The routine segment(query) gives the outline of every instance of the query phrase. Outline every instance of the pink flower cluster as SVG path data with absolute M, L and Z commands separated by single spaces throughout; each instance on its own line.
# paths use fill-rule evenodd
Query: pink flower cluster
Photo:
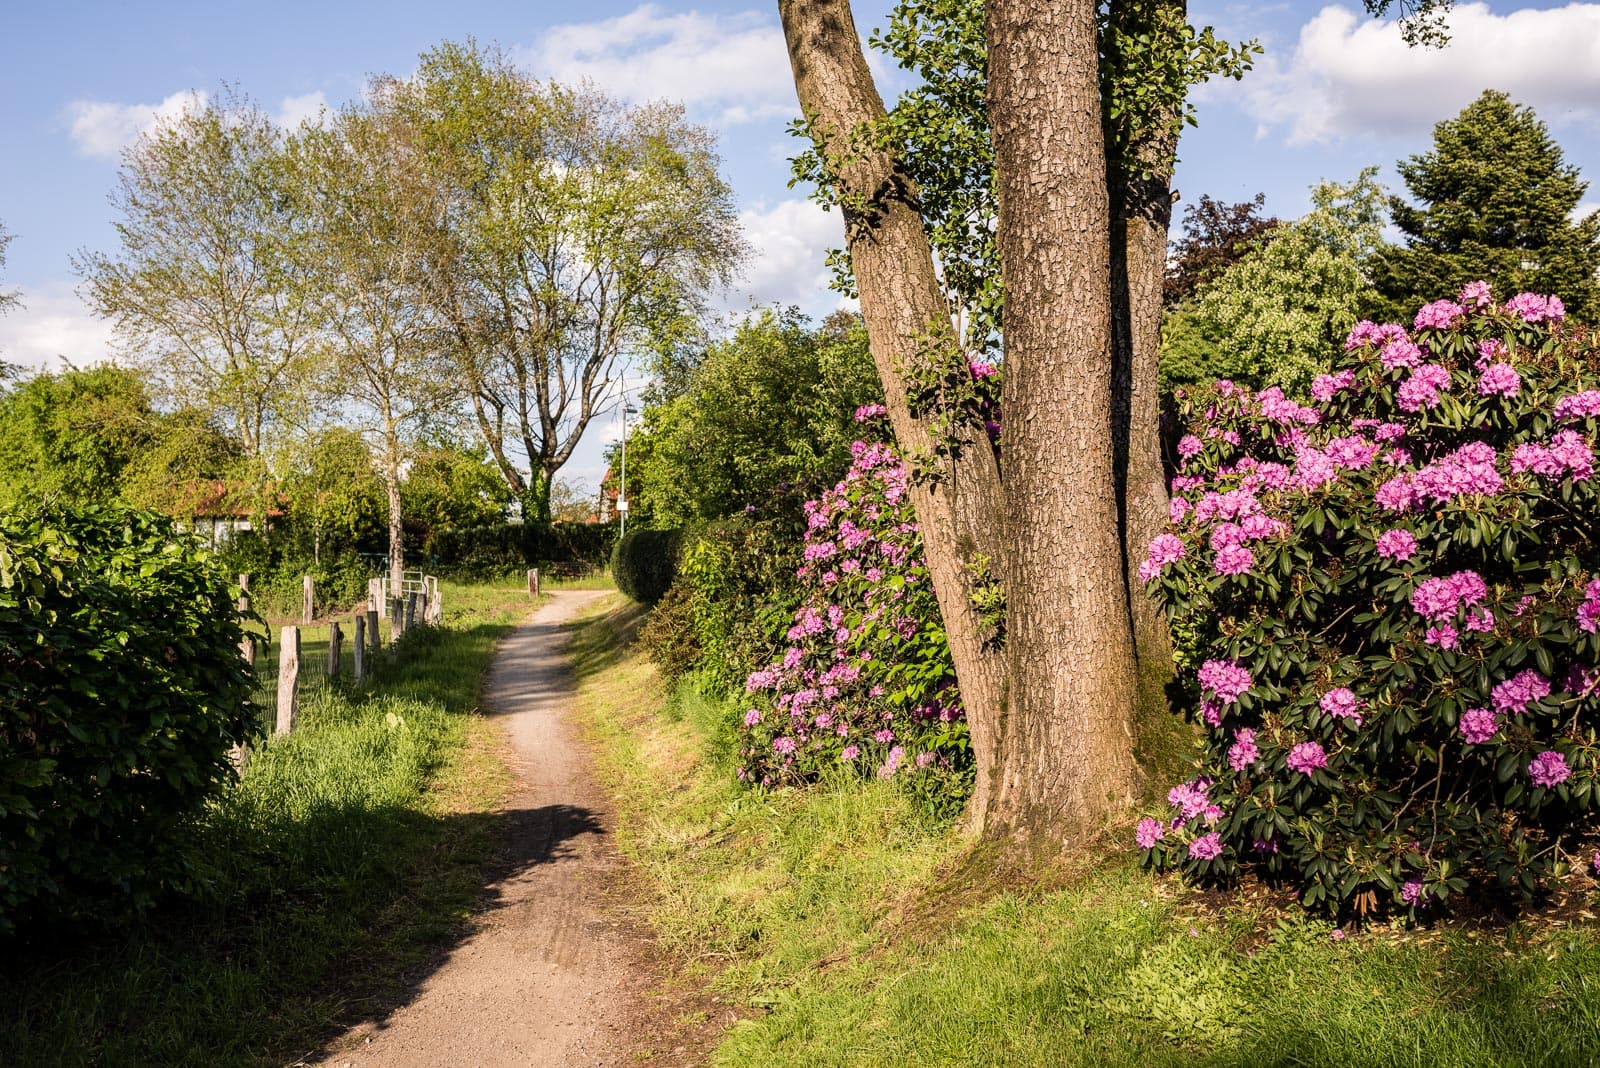
M 1458 296 L 1459 303 L 1474 310 L 1481 310 L 1493 304 L 1491 287 L 1486 281 L 1478 280 L 1465 285 Z
M 1491 691 L 1491 699 L 1496 711 L 1503 714 L 1523 714 L 1531 703 L 1550 695 L 1552 688 L 1549 679 L 1533 669 L 1525 669 L 1516 675 L 1497 684 Z
M 1450 372 L 1437 364 L 1423 364 L 1416 367 L 1397 391 L 1396 402 L 1399 408 L 1408 412 L 1416 412 L 1437 406 L 1441 400 L 1440 391 L 1448 389 L 1450 382 Z
M 1253 684 L 1251 673 L 1236 661 L 1212 659 L 1204 662 L 1198 672 L 1198 679 L 1203 688 L 1211 692 L 1216 698 L 1225 703 L 1235 703 Z
M 1172 533 L 1163 533 L 1154 538 L 1147 552 L 1147 559 L 1140 565 L 1139 574 L 1142 581 L 1148 582 L 1160 574 L 1165 565 L 1184 558 L 1185 548 L 1182 539 Z
M 1418 584 L 1411 597 L 1412 609 L 1428 620 L 1435 622 L 1453 619 L 1461 608 L 1478 604 L 1487 595 L 1487 585 L 1475 571 L 1463 570 L 1446 577 L 1427 578 Z
M 1560 421 L 1574 421 L 1579 419 L 1600 417 L 1600 390 L 1589 390 L 1561 398 L 1554 406 L 1554 415 Z
M 1349 720 L 1358 728 L 1362 723 L 1361 710 L 1365 704 L 1348 688 L 1340 687 L 1328 691 L 1320 699 L 1319 706 L 1322 711 L 1331 717 Z
M 1572 430 L 1562 430 L 1553 435 L 1548 445 L 1525 443 L 1518 445 L 1513 452 L 1510 464 L 1513 473 L 1531 472 L 1547 478 L 1569 477 L 1575 482 L 1584 482 L 1594 474 L 1595 456 L 1592 448 L 1580 434 Z
M 1547 750 L 1540 753 L 1530 761 L 1528 772 L 1530 780 L 1535 786 L 1549 788 L 1565 782 L 1571 775 L 1571 770 L 1562 754 L 1553 750 Z
M 1354 369 L 1344 369 L 1333 373 L 1319 375 L 1314 378 L 1311 388 L 1311 393 L 1314 399 L 1323 404 L 1331 402 L 1338 393 L 1351 388 L 1356 382 L 1356 373 Z
M 1417 542 L 1415 536 L 1405 529 L 1393 528 L 1380 535 L 1376 543 L 1376 551 L 1380 556 L 1402 562 L 1407 561 L 1417 552 Z
M 1412 473 L 1398 475 L 1379 486 L 1375 493 L 1375 502 L 1385 511 L 1405 511 L 1426 500 L 1445 504 L 1462 495 L 1495 495 L 1503 489 L 1504 481 L 1496 467 L 1497 455 L 1493 447 L 1483 441 L 1468 443 Z
M 1521 378 L 1515 369 L 1509 364 L 1497 361 L 1485 367 L 1480 374 L 1477 387 L 1480 394 L 1485 396 L 1496 395 L 1514 397 L 1518 395 L 1521 385 Z
M 1525 322 L 1532 324 L 1561 322 L 1565 316 L 1564 306 L 1559 297 L 1524 292 L 1516 295 L 1505 302 L 1503 306 L 1505 310 L 1518 316 Z
M 1286 764 L 1290 769 L 1309 777 L 1314 771 L 1328 766 L 1328 758 L 1322 746 L 1316 742 L 1303 742 L 1293 746 L 1286 760 Z
M 1495 713 L 1485 708 L 1472 708 L 1462 713 L 1457 725 L 1458 730 L 1465 742 L 1476 745 L 1485 743 L 1492 739 L 1500 730 L 1500 719 Z
M 1241 728 L 1235 734 L 1235 739 L 1228 751 L 1228 762 L 1231 769 L 1236 772 L 1242 772 L 1258 760 L 1260 755 L 1255 738 L 1255 731 L 1250 728 Z
M 1426 304 L 1417 312 L 1414 322 L 1414 329 L 1450 329 L 1461 323 L 1465 313 L 1461 305 L 1447 299 L 1443 299 Z
M 1585 599 L 1576 612 L 1576 620 L 1579 630 L 1593 634 L 1600 630 L 1600 579 L 1596 579 L 1588 583 L 1585 592 Z

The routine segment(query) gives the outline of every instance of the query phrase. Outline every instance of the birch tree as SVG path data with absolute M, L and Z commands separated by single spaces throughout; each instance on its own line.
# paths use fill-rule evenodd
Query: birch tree
M 109 199 L 117 215 L 118 249 L 113 253 L 83 251 L 73 259 L 87 304 L 114 324 L 118 344 L 132 357 L 152 368 L 175 400 L 211 411 L 238 437 L 248 457 L 260 459 L 277 415 L 299 386 L 313 335 L 303 262 L 295 253 L 297 218 L 281 179 L 284 134 L 250 99 L 228 89 L 218 99 L 147 131 L 125 151 L 117 185 Z

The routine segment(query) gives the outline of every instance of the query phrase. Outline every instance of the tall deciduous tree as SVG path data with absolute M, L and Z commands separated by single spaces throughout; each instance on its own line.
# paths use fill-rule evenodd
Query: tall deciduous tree
M 21 305 L 20 295 L 17 291 L 0 289 L 0 315 Z M 4 266 L 8 247 L 14 236 L 0 222 L 0 267 Z M 17 366 L 0 359 L 0 386 L 10 379 L 16 377 L 20 370 Z
M 1384 299 L 1384 314 L 1395 318 L 1428 301 L 1455 294 L 1464 283 L 1487 278 L 1502 297 L 1528 290 L 1561 296 L 1573 318 L 1592 323 L 1600 313 L 1600 211 L 1576 219 L 1573 214 L 1588 186 L 1565 160 L 1561 149 L 1531 108 L 1516 105 L 1506 94 L 1490 90 L 1456 116 L 1435 126 L 1433 148 L 1397 165 L 1416 204 L 1397 197 L 1390 202 L 1394 222 L 1406 237 L 1406 245 L 1386 250 L 1377 260 L 1373 278 Z
M 1252 200 L 1235 203 L 1218 201 L 1205 194 L 1184 209 L 1181 237 L 1174 242 L 1164 281 L 1163 300 L 1169 308 L 1190 297 L 1199 286 L 1214 279 L 1272 233 L 1281 222 L 1276 218 L 1263 216 L 1265 196 L 1259 192 Z
M 404 570 L 402 475 L 414 447 L 429 425 L 449 411 L 461 389 L 445 357 L 442 331 L 429 303 L 427 285 L 444 206 L 442 192 L 430 182 L 412 131 L 383 110 L 353 104 L 335 114 L 324 128 L 304 127 L 291 146 L 294 199 L 306 229 L 298 250 L 314 294 L 320 346 L 319 387 L 339 405 L 347 423 L 367 436 L 386 491 L 391 585 L 399 590 Z
M 259 107 L 230 89 L 216 101 L 157 126 L 126 150 L 116 190 L 111 195 L 120 247 L 116 253 L 82 252 L 74 260 L 88 304 L 114 324 L 120 344 L 159 371 L 174 399 L 216 412 L 254 458 L 262 455 L 273 420 L 296 387 L 312 336 L 301 260 L 294 253 L 296 217 L 279 181 L 283 134 Z
M 444 45 L 424 55 L 418 70 L 408 78 L 376 82 L 373 105 L 412 127 L 432 179 L 449 199 L 447 221 L 455 258 L 438 262 L 434 300 L 452 329 L 463 377 L 471 386 L 475 421 L 509 486 L 523 498 L 529 518 L 549 519 L 551 485 L 589 425 L 616 395 L 618 373 L 630 357 L 676 342 L 694 329 L 710 292 L 726 281 L 742 250 L 731 191 L 721 176 L 711 134 L 685 122 L 681 108 L 665 104 L 625 105 L 593 89 L 537 82 L 516 69 L 506 54 L 469 43 Z
M 996 309 L 995 295 L 1007 288 L 1000 322 L 1005 336 L 1004 485 L 994 452 L 942 403 L 961 392 L 966 367 L 944 355 L 953 345 L 947 285 L 982 277 L 982 269 L 940 277 L 933 258 L 942 234 L 982 243 L 981 223 L 925 230 L 918 176 L 885 122 L 846 0 L 778 0 L 804 121 L 817 151 L 800 164 L 843 209 L 849 260 L 897 440 L 920 473 L 913 496 L 971 727 L 978 772 L 971 812 L 977 830 L 1051 838 L 1091 828 L 1126 799 L 1133 785 L 1129 713 L 1136 700 L 1136 645 L 1160 625 L 1132 583 L 1135 559 L 1164 514 L 1155 433 L 1156 357 L 1172 163 L 1188 85 L 1209 68 L 1236 69 L 1242 57 L 1188 29 L 1182 3 L 1048 4 L 990 0 L 983 51 L 994 178 L 1003 215 L 994 237 L 1003 285 L 987 280 L 965 310 Z M 972 596 L 999 573 L 1006 581 L 1005 657 L 973 611 Z M 975 4 L 905 5 L 961 21 Z M 983 180 L 969 177 L 946 203 L 961 211 Z M 1152 669 L 1162 658 L 1158 632 L 1149 645 Z M 927 390 L 922 372 L 932 362 L 936 388 Z M 980 52 L 968 48 L 961 59 L 971 71 Z M 968 344 L 986 340 L 968 321 Z

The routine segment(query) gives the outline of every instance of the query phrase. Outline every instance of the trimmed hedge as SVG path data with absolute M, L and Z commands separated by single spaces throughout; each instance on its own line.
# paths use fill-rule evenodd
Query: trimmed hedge
M 433 532 L 423 546 L 423 556 L 431 570 L 451 578 L 477 578 L 519 571 L 525 568 L 554 563 L 578 563 L 597 569 L 603 567 L 612 551 L 617 532 L 615 524 L 561 522 L 549 524 L 508 523 Z
M 675 578 L 684 534 L 682 530 L 645 530 L 632 531 L 617 541 L 612 558 L 612 571 L 619 590 L 634 600 L 645 605 L 655 605 L 665 594 Z
M 195 879 L 186 859 L 187 832 L 213 792 L 233 777 L 227 750 L 248 735 L 255 718 L 248 704 L 252 682 L 237 650 L 242 636 L 230 577 L 213 557 L 162 515 L 114 506 L 53 506 L 0 519 L 0 932 L 10 931 L 24 915 L 133 911 L 148 905 L 165 888 L 191 889 Z

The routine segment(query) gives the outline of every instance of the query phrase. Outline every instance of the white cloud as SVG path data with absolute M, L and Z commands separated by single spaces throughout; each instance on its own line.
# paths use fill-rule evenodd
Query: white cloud
M 733 287 L 737 293 L 758 304 L 797 305 L 810 312 L 837 307 L 840 299 L 827 288 L 831 274 L 825 263 L 826 250 L 844 244 L 843 225 L 835 212 L 803 199 L 786 199 L 770 206 L 757 206 L 740 212 L 740 222 L 753 253 L 743 272 L 742 283 Z
M 782 31 L 774 18 L 765 12 L 750 11 L 723 15 L 694 11 L 671 13 L 649 2 L 624 15 L 593 22 L 563 24 L 549 28 L 533 46 L 519 51 L 518 58 L 537 76 L 567 82 L 589 79 L 611 93 L 633 101 L 665 98 L 677 100 L 724 126 L 799 113 Z
M 187 112 L 203 108 L 208 98 L 206 93 L 193 91 L 183 91 L 172 94 L 157 104 L 125 104 L 112 102 L 77 100 L 68 105 L 66 113 L 70 123 L 71 136 L 81 154 L 92 157 L 115 159 L 123 147 L 164 121 L 175 119 Z
M 1600 201 L 1588 201 L 1580 203 L 1576 206 L 1571 214 L 1571 218 L 1575 221 L 1580 221 L 1586 218 L 1590 215 L 1600 211 Z
M 13 308 L 0 316 L 0 360 L 32 368 L 57 370 L 64 360 L 76 366 L 86 366 L 106 360 L 112 355 L 113 330 L 110 323 L 93 314 L 80 300 L 69 282 L 52 282 L 42 286 L 21 289 L 20 297 L 23 307 Z
M 1484 2 L 1459 5 L 1447 16 L 1452 42 L 1444 49 L 1408 48 L 1393 21 L 1377 21 L 1346 7 L 1326 6 L 1304 25 L 1291 56 L 1269 53 L 1242 82 L 1225 81 L 1202 88 L 1198 99 L 1237 102 L 1267 130 L 1287 126 L 1289 144 L 1328 142 L 1360 133 L 1393 136 L 1427 133 L 1437 121 L 1455 114 L 1487 88 L 1504 90 L 1518 103 L 1532 105 L 1550 123 L 1600 118 L 1600 3 L 1571 3 L 1561 7 L 1494 14 Z
M 304 121 L 319 121 L 322 114 L 328 105 L 325 94 L 320 90 L 301 95 L 284 97 L 273 120 L 279 125 L 291 129 L 296 128 Z

